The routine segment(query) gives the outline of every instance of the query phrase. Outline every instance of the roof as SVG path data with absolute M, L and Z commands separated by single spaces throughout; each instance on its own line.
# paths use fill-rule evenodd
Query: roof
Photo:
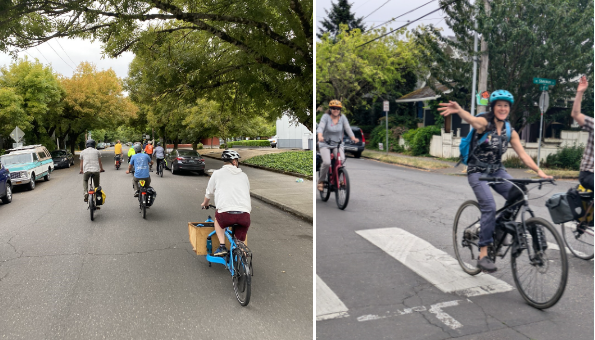
M 441 95 L 437 94 L 433 89 L 428 86 L 422 88 L 405 95 L 394 101 L 398 103 L 415 102 L 430 100 L 440 99 Z M 436 87 L 437 90 L 443 93 L 448 93 L 452 91 L 452 90 L 441 84 L 437 84 Z
M 28 145 L 26 146 L 19 147 L 15 148 L 5 150 L 8 152 L 10 152 L 25 151 L 35 149 L 39 147 L 42 147 L 42 145 Z

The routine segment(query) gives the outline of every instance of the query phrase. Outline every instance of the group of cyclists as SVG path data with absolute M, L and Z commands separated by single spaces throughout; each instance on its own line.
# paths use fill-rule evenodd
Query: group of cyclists
M 507 152 L 509 141 L 513 149 L 526 166 L 535 171 L 542 179 L 552 179 L 553 177 L 546 175 L 526 152 L 521 143 L 519 135 L 513 128 L 505 128 L 515 97 L 507 90 L 497 90 L 490 95 L 488 112 L 475 116 L 465 110 L 456 102 L 440 103 L 438 110 L 442 116 L 457 114 L 475 130 L 467 168 L 467 178 L 479 204 L 481 213 L 480 226 L 480 254 L 476 265 L 486 272 L 494 272 L 498 269 L 488 254 L 488 249 L 494 242 L 493 235 L 498 219 L 505 216 L 496 216 L 496 204 L 490 186 L 509 203 L 513 203 L 522 193 L 509 182 L 493 184 L 479 180 L 483 176 L 497 177 L 507 179 L 512 179 L 502 164 L 502 156 Z M 337 100 L 330 100 L 329 109 L 321 118 L 317 130 L 322 161 L 317 189 L 322 192 L 324 185 L 324 180 L 330 164 L 330 152 L 337 149 L 336 145 L 328 145 L 327 140 L 340 146 L 345 132 L 353 141 L 357 141 L 345 116 L 341 114 L 342 104 Z M 571 116 L 581 127 L 589 133 L 587 143 L 580 166 L 579 182 L 586 189 L 593 190 L 594 171 L 593 142 L 593 117 L 587 116 L 581 113 L 581 100 L 588 86 L 587 78 L 583 76 L 579 82 Z M 344 158 L 341 145 L 339 151 Z M 486 133 L 488 138 L 482 138 Z
M 224 150 L 220 159 L 224 162 L 223 167 L 213 172 L 208 182 L 202 208 L 208 207 L 212 199 L 217 207 L 215 218 L 215 230 L 220 243 L 219 248 L 214 251 L 213 256 L 225 256 L 228 252 L 225 245 L 225 228 L 235 224 L 234 235 L 239 241 L 245 241 L 247 232 L 250 225 L 251 202 L 250 193 L 250 184 L 247 176 L 240 168 L 239 160 L 240 156 L 235 150 Z M 153 163 L 152 156 L 156 158 L 157 166 L 165 159 L 165 150 L 158 141 L 156 148 L 153 148 L 150 140 L 144 147 L 138 142 L 128 151 L 129 163 L 126 173 L 129 174 L 134 167 L 133 185 L 135 193 L 134 198 L 139 196 L 139 181 L 144 180 L 146 187 L 150 186 L 151 181 L 150 174 L 150 168 Z M 84 202 L 88 202 L 88 192 L 87 185 L 89 178 L 92 178 L 96 186 L 100 187 L 100 172 L 104 172 L 100 153 L 96 148 L 96 142 L 90 138 L 86 143 L 86 148 L 80 152 L 80 174 L 83 174 Z M 122 156 L 122 146 L 119 139 L 115 146 L 115 156 Z

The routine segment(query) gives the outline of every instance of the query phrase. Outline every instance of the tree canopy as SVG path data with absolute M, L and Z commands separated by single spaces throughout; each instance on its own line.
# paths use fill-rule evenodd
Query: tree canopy
M 346 0 L 338 0 L 338 3 L 331 2 L 331 7 L 330 11 L 325 8 L 325 12 L 328 17 L 321 21 L 321 26 L 319 29 L 318 38 L 322 38 L 325 33 L 329 33 L 331 38 L 334 38 L 341 33 L 340 25 L 342 24 L 347 25 L 349 31 L 354 29 L 358 29 L 362 32 L 366 31 L 363 22 L 363 17 L 356 18 L 354 13 L 351 12 L 352 5 Z
M 313 59 L 312 0 L 220 1 L 188 1 L 131 0 L 115 2 L 106 0 L 39 2 L 25 0 L 16 0 L 9 5 L 0 6 L 0 16 L 7 19 L 0 21 L 0 50 L 11 53 L 37 45 L 55 37 L 77 37 L 101 41 L 106 56 L 116 57 L 125 51 L 131 51 L 145 59 L 155 52 L 163 71 L 176 69 L 170 78 L 164 78 L 164 84 L 157 84 L 161 93 L 180 93 L 191 102 L 218 87 L 230 92 L 230 86 L 235 86 L 248 95 L 257 93 L 274 107 L 274 114 L 281 116 L 285 111 L 307 126 L 311 126 Z
M 533 84 L 533 77 L 554 79 L 558 82 L 550 91 L 550 108 L 565 106 L 565 101 L 574 97 L 578 76 L 586 74 L 593 82 L 593 0 L 503 0 L 491 3 L 491 11 L 487 14 L 482 1 L 476 1 L 477 7 L 468 1 L 457 1 L 445 7 L 446 22 L 455 34 L 454 39 L 443 36 L 439 30 L 430 26 L 416 31 L 417 41 L 425 48 L 422 62 L 430 68 L 431 73 L 430 84 L 438 82 L 450 87 L 464 87 L 471 90 L 474 23 L 473 19 L 477 10 L 478 31 L 488 43 L 489 62 L 488 77 L 488 90 L 506 89 L 514 95 L 515 102 L 511 110 L 510 120 L 519 128 L 529 121 L 538 120 L 539 114 L 537 104 L 541 92 L 538 85 Z M 524 112 L 530 113 L 527 121 L 523 119 Z M 440 5 L 446 5 L 448 1 L 442 0 Z M 546 114 L 546 119 L 553 119 L 553 116 Z

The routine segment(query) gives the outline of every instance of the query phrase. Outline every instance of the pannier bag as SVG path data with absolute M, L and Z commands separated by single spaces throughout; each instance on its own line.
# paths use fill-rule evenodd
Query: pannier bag
M 568 198 L 568 202 L 572 212 L 575 220 L 577 220 L 585 215 L 586 211 L 584 207 L 583 202 L 579 193 L 576 188 L 572 188 L 568 190 L 567 194 Z
M 151 187 L 148 187 L 147 190 L 147 203 L 146 201 L 147 206 L 151 207 L 153 203 L 156 198 L 157 195 L 155 190 Z
M 96 205 L 99 206 L 104 204 L 105 202 L 106 196 L 104 192 L 101 187 L 97 187 L 99 188 L 95 188 L 96 198 Z
M 568 197 L 566 193 L 557 193 L 547 200 L 545 205 L 548 209 L 553 222 L 556 224 L 564 223 L 570 221 L 574 219 L 574 215 L 572 210 L 568 201 Z

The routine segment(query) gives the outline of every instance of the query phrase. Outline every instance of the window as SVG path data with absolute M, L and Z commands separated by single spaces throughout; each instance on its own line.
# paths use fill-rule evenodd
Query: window
M 46 158 L 46 156 L 44 152 L 43 153 L 43 149 L 42 151 L 38 152 L 38 156 L 40 160 Z
M 37 155 L 36 153 L 32 153 L 34 163 L 35 162 L 39 160 Z

